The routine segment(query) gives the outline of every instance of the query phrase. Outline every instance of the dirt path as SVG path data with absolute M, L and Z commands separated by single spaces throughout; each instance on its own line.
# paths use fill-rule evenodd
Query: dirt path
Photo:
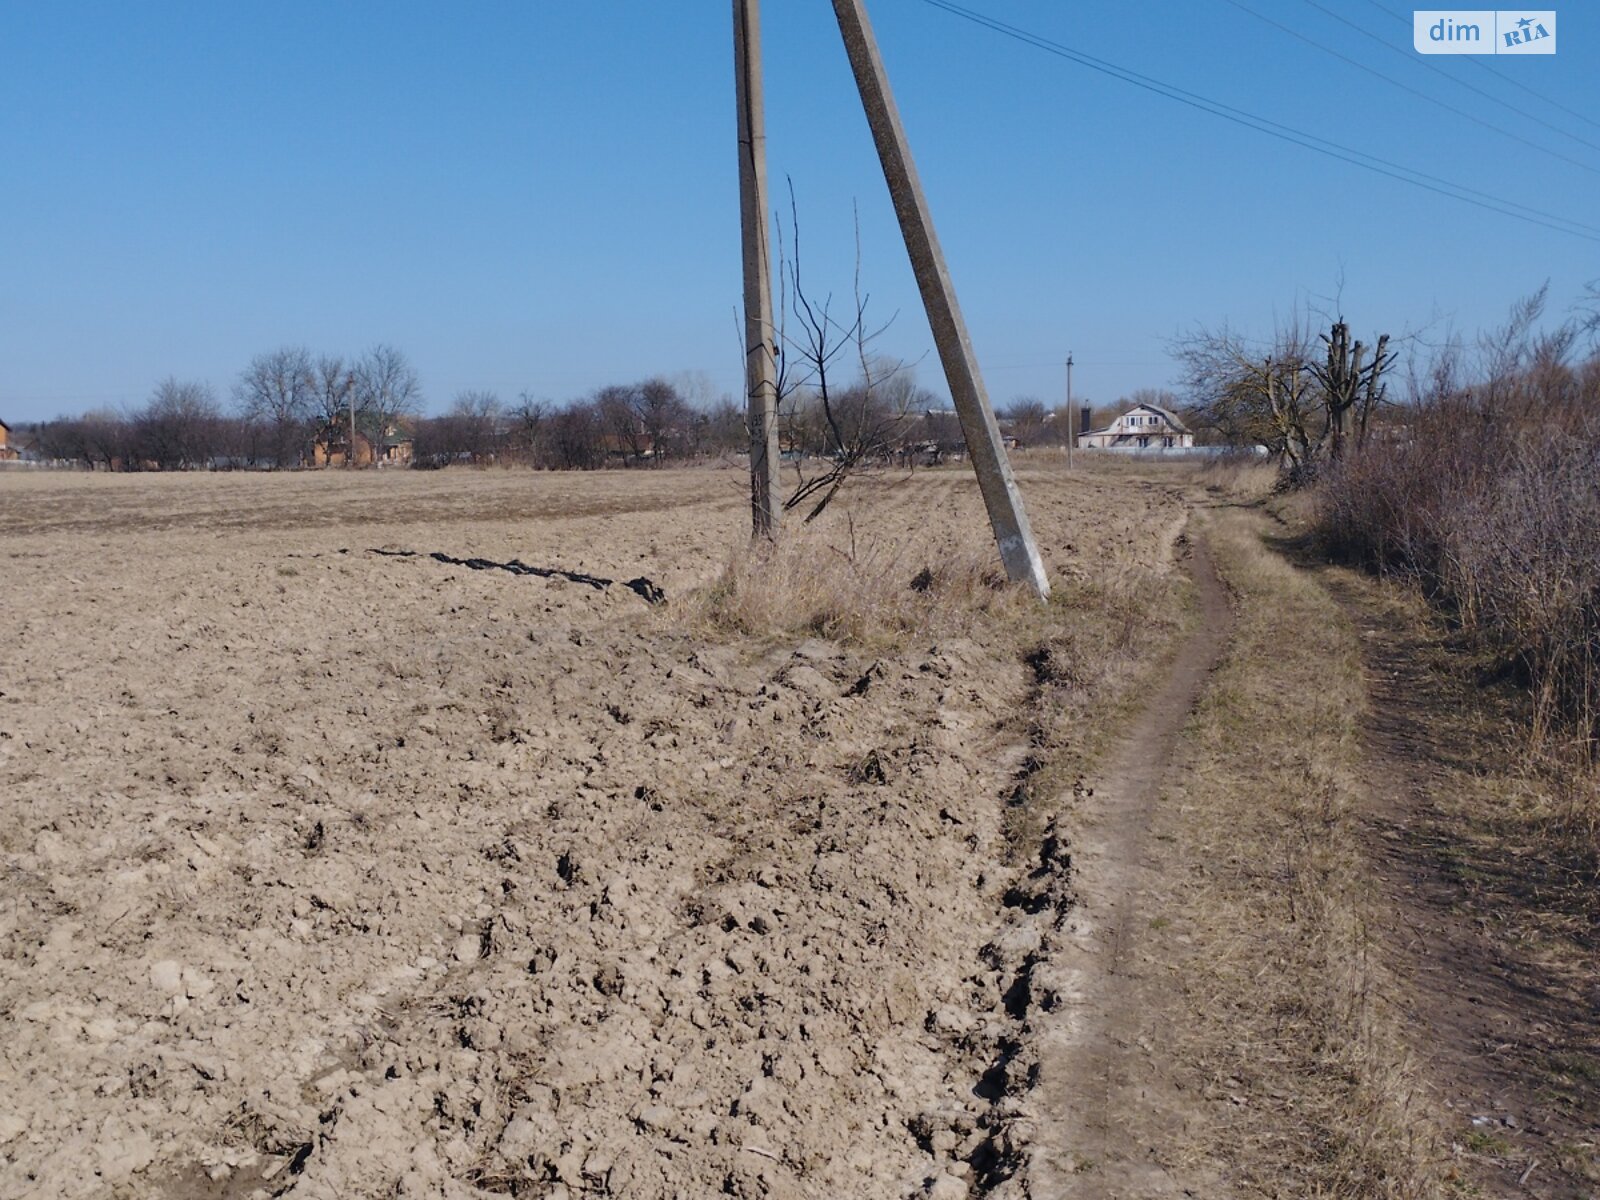
M 1507 769 L 1490 761 L 1506 731 L 1506 716 L 1486 711 L 1486 698 L 1454 669 L 1440 670 L 1432 634 L 1370 582 L 1329 570 L 1322 581 L 1343 604 L 1360 633 L 1371 702 L 1364 728 L 1367 806 L 1360 831 L 1378 890 L 1377 937 L 1391 970 L 1403 983 L 1401 1003 L 1409 1039 L 1437 1098 L 1441 1123 L 1468 1175 L 1484 1194 L 1565 1200 L 1596 1195 L 1595 1146 L 1600 1120 L 1600 999 L 1591 970 L 1529 932 L 1524 918 L 1539 909 L 1541 864 L 1495 836 L 1501 814 L 1486 805 L 1477 778 Z
M 1203 541 L 1189 543 L 1184 564 L 1197 592 L 1197 618 L 1163 685 L 1127 725 L 1123 738 L 1080 793 L 1067 822 L 1072 858 L 1073 903 L 1059 929 L 1046 935 L 1041 964 L 1032 983 L 1044 1010 L 1034 1018 L 1038 1047 L 1035 1146 L 1023 1180 L 1033 1197 L 1153 1197 L 1186 1195 L 1206 1180 L 1178 1180 L 1160 1148 L 1176 1144 L 1193 1100 L 1180 1092 L 1164 1061 L 1161 1027 L 1173 984 L 1161 968 L 1164 956 L 1148 948 L 1152 920 L 1159 926 L 1164 882 L 1157 805 L 1187 718 L 1226 645 L 1232 621 L 1229 602 Z

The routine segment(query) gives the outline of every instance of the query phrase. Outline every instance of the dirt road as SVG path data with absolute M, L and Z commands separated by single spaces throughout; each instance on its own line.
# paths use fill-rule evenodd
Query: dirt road
M 1154 852 L 1161 825 L 1157 812 L 1165 781 L 1183 765 L 1177 754 L 1181 733 L 1208 675 L 1224 650 L 1231 621 L 1229 602 L 1203 540 L 1192 540 L 1182 561 L 1194 591 L 1194 617 L 1160 687 L 1123 728 L 1108 759 L 1088 775 L 1060 830 L 1068 835 L 1074 874 L 1068 907 L 1036 913 L 1041 942 L 1029 989 L 1041 1005 L 1026 1016 L 1039 1067 L 1030 1106 L 1036 1122 L 1025 1183 L 1032 1196 L 1179 1196 L 1196 1181 L 1176 1179 L 1162 1149 L 1180 1144 L 1188 1106 L 1167 1069 L 1161 1025 L 1169 1005 L 1162 995 L 1173 983 L 1164 963 L 1148 947 L 1150 920 L 1165 909 L 1162 855 Z
M 1325 1196 L 1414 1198 L 1469 1194 L 1575 1200 L 1594 1196 L 1600 1176 L 1600 1013 L 1588 910 L 1509 812 L 1531 781 L 1516 772 L 1522 716 L 1511 693 L 1484 692 L 1446 650 L 1438 622 L 1399 589 L 1316 563 L 1259 512 L 1223 506 L 1204 515 L 1238 612 L 1235 618 L 1204 554 L 1192 559 L 1199 613 L 1166 681 L 1137 711 L 1052 824 L 1057 880 L 1021 899 L 1028 986 L 1012 1050 L 1021 1166 L 995 1193 L 1034 1197 Z
M 1572 883 L 1505 821 L 1507 793 L 1494 790 L 1520 749 L 1520 718 L 1511 694 L 1474 686 L 1466 664 L 1444 647 L 1444 632 L 1403 596 L 1347 572 L 1325 571 L 1321 576 L 1349 615 L 1360 638 L 1372 702 L 1363 724 L 1366 799 L 1360 833 L 1380 899 L 1373 918 L 1384 953 L 1401 985 L 1396 991 L 1409 1040 L 1437 1097 L 1439 1124 L 1455 1149 L 1461 1173 L 1489 1193 L 1555 1200 L 1588 1200 L 1600 1185 L 1600 981 L 1593 954 L 1593 934 L 1561 912 L 1560 896 Z

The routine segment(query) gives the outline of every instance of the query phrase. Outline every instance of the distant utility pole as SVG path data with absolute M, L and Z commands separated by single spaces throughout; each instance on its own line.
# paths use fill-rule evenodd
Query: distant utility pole
M 1072 391 L 1072 380 L 1073 356 L 1071 350 L 1066 361 L 1067 413 L 1067 467 L 1071 467 L 1075 440 L 1074 429 L 1075 421 Z
M 771 298 L 762 71 L 760 47 L 759 0 L 733 0 L 733 10 L 744 298 L 744 322 L 753 533 L 758 537 L 772 537 L 779 516 L 776 339 Z
M 970 340 L 862 0 L 834 0 L 835 11 L 957 413 L 1003 562 L 1012 581 L 1027 581 L 1041 599 L 1049 597 L 1048 580 L 1010 467 Z

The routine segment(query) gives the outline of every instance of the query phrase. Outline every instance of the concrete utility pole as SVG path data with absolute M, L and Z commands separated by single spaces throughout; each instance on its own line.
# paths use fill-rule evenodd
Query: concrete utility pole
M 744 292 L 744 320 L 753 532 L 756 537 L 772 537 L 779 517 L 776 334 L 773 319 L 770 274 L 763 91 L 760 47 L 759 0 L 733 0 L 733 9 Z
M 1049 597 L 1048 581 L 1009 463 L 970 341 L 866 12 L 863 0 L 834 0 L 835 11 L 954 403 L 1004 565 L 1011 580 L 1028 582 L 1041 599 Z
M 1072 461 L 1075 438 L 1074 431 L 1075 419 L 1072 392 L 1072 378 L 1073 356 L 1071 351 L 1066 361 L 1067 411 L 1067 465 L 1070 470 Z

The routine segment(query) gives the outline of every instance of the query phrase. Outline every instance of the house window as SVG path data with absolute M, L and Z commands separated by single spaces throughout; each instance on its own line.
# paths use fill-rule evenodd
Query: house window
M 1164 437 L 1164 445 L 1169 448 L 1174 446 L 1174 438 L 1170 436 Z

